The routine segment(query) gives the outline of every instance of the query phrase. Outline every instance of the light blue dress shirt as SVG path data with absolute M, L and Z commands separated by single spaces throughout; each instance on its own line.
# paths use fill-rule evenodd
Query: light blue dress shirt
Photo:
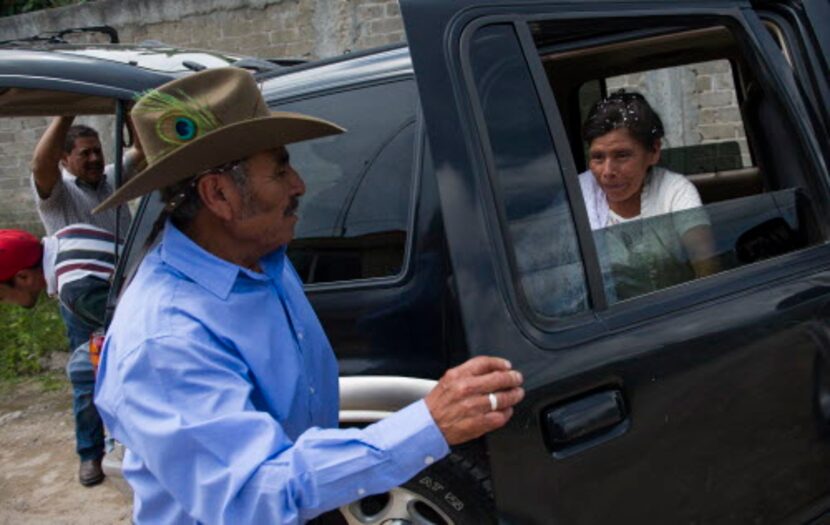
M 134 520 L 136 524 L 201 523 L 244 524 L 300 523 L 364 496 L 389 490 L 448 453 L 448 446 L 422 400 L 365 429 L 338 429 L 337 362 L 320 324 L 304 294 L 300 280 L 281 248 L 259 261 L 264 273 L 252 272 L 211 255 L 168 222 L 161 244 L 149 253 L 119 303 L 104 346 L 96 388 L 96 405 L 113 436 L 125 445 L 124 475 L 134 490 Z

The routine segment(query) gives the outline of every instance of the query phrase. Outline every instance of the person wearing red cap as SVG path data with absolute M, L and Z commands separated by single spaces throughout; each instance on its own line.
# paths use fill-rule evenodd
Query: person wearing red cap
M 43 247 L 39 240 L 29 233 L 21 230 L 0 230 L 0 302 L 11 303 L 27 308 L 33 308 L 41 292 L 46 286 L 41 263 L 43 251 Z
M 54 235 L 40 240 L 26 231 L 10 229 L 0 230 L 0 302 L 13 304 L 26 308 L 34 308 L 43 292 L 58 298 L 62 306 L 80 319 L 93 330 L 103 326 L 106 302 L 114 266 L 115 237 L 109 231 L 87 224 L 74 224 L 58 230 Z M 97 485 L 105 478 L 100 464 L 104 453 L 104 437 L 103 424 L 92 399 L 95 379 L 89 356 L 88 342 L 75 347 L 67 367 L 67 373 L 73 386 L 73 407 L 76 435 L 76 450 L 80 457 L 79 480 L 85 486 Z

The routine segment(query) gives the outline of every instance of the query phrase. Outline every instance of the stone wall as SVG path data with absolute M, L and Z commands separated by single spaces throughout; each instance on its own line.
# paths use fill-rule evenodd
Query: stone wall
M 733 165 L 750 166 L 751 161 L 735 90 L 730 64 L 725 59 L 686 66 L 669 68 L 611 78 L 607 84 L 609 92 L 621 88 L 642 92 L 664 121 L 666 135 L 663 147 L 676 148 L 685 146 L 708 145 L 730 143 L 737 144 Z
M 334 56 L 347 52 L 404 41 L 404 33 L 397 0 L 177 0 L 100 0 L 95 2 L 0 19 L 0 31 L 3 40 L 23 37 L 73 27 L 109 25 L 117 29 L 122 42 L 131 43 L 154 40 L 181 47 L 202 48 L 260 57 L 314 59 Z M 0 118 L 0 227 L 20 227 L 39 233 L 43 230 L 34 208 L 30 185 L 29 166 L 33 149 L 49 121 L 43 118 L 18 119 Z M 113 119 L 107 116 L 78 119 L 95 127 L 101 132 L 108 160 L 112 158 L 112 145 L 108 138 L 112 136 Z
M 32 152 L 38 138 L 45 128 L 46 119 L 21 119 L 1 118 L 0 123 L 0 227 L 17 227 L 39 233 L 44 230 L 35 212 L 30 187 L 29 164 Z

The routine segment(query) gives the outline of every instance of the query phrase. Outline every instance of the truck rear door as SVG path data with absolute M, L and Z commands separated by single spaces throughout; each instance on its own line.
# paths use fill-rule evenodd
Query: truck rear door
M 800 15 L 778 15 L 745 1 L 677 2 L 400 0 L 428 132 L 466 335 L 471 353 L 506 356 L 524 373 L 528 395 L 506 428 L 487 437 L 496 501 L 504 523 L 743 523 L 810 522 L 830 510 L 830 403 L 830 247 L 828 243 L 828 169 L 826 59 L 813 36 L 805 40 Z M 662 116 L 667 129 L 661 163 L 691 180 L 704 200 L 701 209 L 644 219 L 623 227 L 591 229 L 578 176 L 588 168 L 580 129 L 589 107 L 619 87 L 643 93 Z M 666 240 L 690 214 L 703 215 L 713 243 L 713 274 L 698 274 L 682 249 L 673 261 L 649 251 L 644 231 Z M 666 266 L 688 269 L 669 275 Z

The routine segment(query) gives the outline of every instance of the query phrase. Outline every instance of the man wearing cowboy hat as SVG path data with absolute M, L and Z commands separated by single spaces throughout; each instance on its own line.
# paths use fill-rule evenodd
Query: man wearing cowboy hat
M 126 446 L 123 473 L 135 491 L 133 519 L 138 523 L 298 523 L 370 494 L 391 490 L 448 453 L 448 448 L 505 425 L 523 395 L 521 375 L 502 359 L 480 356 L 448 371 L 428 397 L 364 429 L 338 429 L 337 361 L 284 249 L 293 237 L 298 202 L 306 187 L 291 165 L 284 145 L 342 132 L 335 124 L 299 114 L 269 112 L 253 78 L 244 70 L 225 68 L 204 71 L 172 82 L 142 97 L 131 114 L 149 165 L 99 207 L 105 209 L 159 188 L 169 216 L 159 245 L 148 254 L 119 303 L 104 346 L 95 400 L 112 435 Z

